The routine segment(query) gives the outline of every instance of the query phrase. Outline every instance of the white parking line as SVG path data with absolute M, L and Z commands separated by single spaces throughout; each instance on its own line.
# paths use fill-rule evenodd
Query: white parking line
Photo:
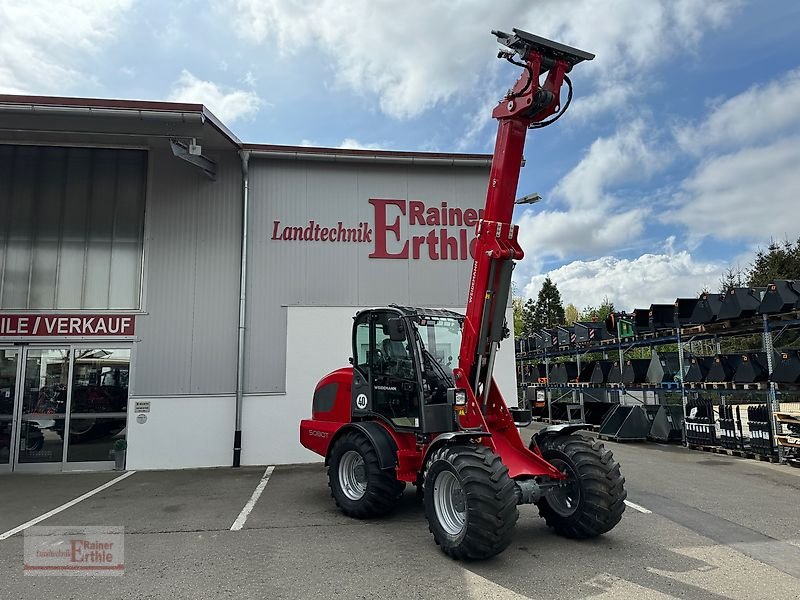
M 274 466 L 268 466 L 260 481 L 249 500 L 243 508 L 239 515 L 230 528 L 231 531 L 238 531 L 242 529 L 249 515 L 267 484 L 271 475 L 274 470 Z
M 639 505 L 634 503 L 627 500 L 623 502 L 629 507 L 635 510 L 645 514 L 652 514 L 652 511 L 649 510 Z
M 7 539 L 15 534 L 41 522 L 56 514 L 61 512 L 98 493 L 112 486 L 135 473 L 137 471 L 129 471 L 116 478 L 58 507 L 15 528 L 0 534 L 0 541 Z

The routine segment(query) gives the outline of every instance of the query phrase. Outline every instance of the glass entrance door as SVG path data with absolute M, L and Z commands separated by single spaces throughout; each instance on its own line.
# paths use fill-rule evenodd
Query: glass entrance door
M 19 362 L 19 350 L 15 348 L 0 349 L 0 472 L 11 470 L 12 451 L 15 437 L 14 416 L 15 401 L 17 389 Z
M 67 402 L 70 394 L 71 381 L 70 374 L 70 348 L 41 349 L 37 348 L 26 348 L 24 352 L 24 372 L 22 380 L 21 403 L 17 424 L 18 430 L 15 463 L 14 470 L 60 470 L 64 455 Z

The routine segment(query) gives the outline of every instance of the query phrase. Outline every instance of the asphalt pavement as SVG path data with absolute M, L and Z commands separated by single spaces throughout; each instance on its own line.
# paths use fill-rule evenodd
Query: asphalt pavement
M 241 530 L 230 530 L 264 475 L 264 467 L 151 472 L 140 471 L 43 521 L 42 525 L 120 525 L 125 527 L 125 574 L 120 577 L 26 577 L 22 569 L 23 533 L 0 540 L 0 597 L 17 599 L 182 598 L 357 598 L 646 599 L 689 598 L 698 600 L 800 598 L 800 469 L 691 451 L 673 445 L 609 443 L 627 480 L 628 498 L 639 510 L 629 507 L 617 528 L 599 539 L 581 542 L 562 539 L 546 528 L 533 506 L 523 506 L 511 547 L 496 558 L 480 563 L 458 563 L 445 556 L 432 541 L 421 505 L 410 488 L 395 515 L 379 520 L 357 521 L 340 515 L 330 498 L 323 465 L 276 466 Z M 118 473 L 14 475 L 0 477 L 0 535 L 116 477 Z

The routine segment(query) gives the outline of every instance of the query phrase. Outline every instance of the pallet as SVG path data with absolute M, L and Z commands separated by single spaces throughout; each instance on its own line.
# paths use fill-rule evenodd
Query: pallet
M 702 385 L 704 389 L 710 389 L 714 390 L 719 389 L 733 389 L 731 382 L 704 382 Z
M 612 338 L 613 339 L 604 339 L 599 341 L 600 346 L 607 346 L 617 344 L 618 342 L 617 340 Z
M 800 438 L 795 436 L 785 435 L 777 435 L 776 438 L 778 444 L 784 447 L 800 449 Z
M 733 389 L 740 390 L 766 390 L 768 387 L 768 383 L 766 382 L 738 383 L 733 382 Z
M 716 454 L 761 461 L 775 464 L 779 464 L 779 459 L 774 456 L 767 456 L 755 453 L 750 451 L 738 449 L 729 449 L 718 446 L 709 446 L 703 445 L 687 444 L 688 449 Z

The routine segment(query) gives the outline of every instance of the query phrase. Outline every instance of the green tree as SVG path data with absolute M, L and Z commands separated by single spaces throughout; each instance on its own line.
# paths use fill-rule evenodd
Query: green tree
M 522 310 L 523 331 L 526 336 L 530 336 L 538 329 L 535 320 L 535 304 L 533 300 L 529 298 L 523 305 Z
M 514 334 L 516 338 L 523 337 L 525 334 L 524 307 L 524 298 L 517 296 L 512 296 L 512 304 L 514 324 Z
M 800 279 L 800 238 L 794 243 L 787 240 L 781 243 L 771 241 L 766 250 L 758 249 L 754 259 L 748 270 L 747 277 L 748 286 L 763 287 L 776 279 Z
M 604 322 L 612 313 L 616 312 L 614 304 L 605 296 L 602 302 L 598 307 L 589 306 L 585 308 L 581 315 L 581 321 L 598 322 Z
M 725 294 L 730 289 L 736 287 L 736 288 L 743 287 L 745 284 L 744 272 L 737 266 L 736 268 L 732 267 L 725 270 L 719 282 L 719 293 Z
M 578 310 L 573 303 L 571 303 L 566 306 L 565 311 L 565 323 L 571 326 L 576 322 L 580 320 L 581 316 Z
M 551 328 L 565 323 L 565 313 L 560 294 L 556 285 L 549 277 L 546 277 L 538 294 L 537 299 L 532 312 L 533 331 L 545 328 Z

